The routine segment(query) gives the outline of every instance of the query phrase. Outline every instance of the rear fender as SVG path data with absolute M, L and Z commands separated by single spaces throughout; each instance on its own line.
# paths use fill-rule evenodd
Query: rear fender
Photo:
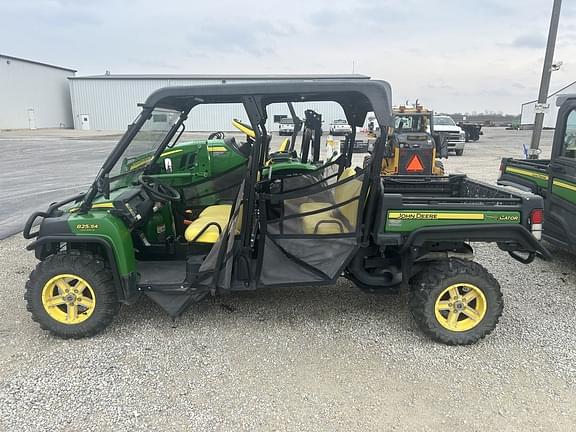
M 413 231 L 407 238 L 401 250 L 406 252 L 413 248 L 418 248 L 422 247 L 427 243 L 431 243 L 447 241 L 476 242 L 497 242 L 500 248 L 509 252 L 523 252 L 536 254 L 550 261 L 551 257 L 550 252 L 540 244 L 536 238 L 523 225 L 502 225 L 486 224 L 484 225 L 465 225 L 441 227 L 426 227 Z M 516 259 L 515 253 L 510 255 Z

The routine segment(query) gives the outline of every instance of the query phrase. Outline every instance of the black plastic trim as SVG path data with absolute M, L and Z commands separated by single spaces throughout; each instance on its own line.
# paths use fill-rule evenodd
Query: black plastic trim
M 78 236 L 71 235 L 67 236 L 44 236 L 26 246 L 26 250 L 36 250 L 36 257 L 39 259 L 43 259 L 41 252 L 42 251 L 41 246 L 52 243 L 96 243 L 104 247 L 107 256 L 106 257 L 111 268 L 118 293 L 120 296 L 120 301 L 125 302 L 130 300 L 136 293 L 132 291 L 137 289 L 135 284 L 133 287 L 125 283 L 124 278 L 121 279 L 117 266 L 113 250 L 109 243 L 103 238 L 95 236 Z
M 426 227 L 416 230 L 409 234 L 401 250 L 405 251 L 412 247 L 420 247 L 429 242 L 454 241 L 468 241 L 508 243 L 516 243 L 522 248 L 516 250 L 537 253 L 547 260 L 551 260 L 552 256 L 548 250 L 542 246 L 534 236 L 523 225 L 503 225 L 486 224 L 482 225 L 466 225 L 443 227 Z

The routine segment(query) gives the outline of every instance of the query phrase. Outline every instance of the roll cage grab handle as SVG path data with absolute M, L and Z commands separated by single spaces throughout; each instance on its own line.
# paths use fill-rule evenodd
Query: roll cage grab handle
M 255 135 L 252 154 L 248 161 L 246 176 L 248 187 L 244 189 L 243 205 L 246 210 L 242 215 L 242 226 L 247 228 L 241 231 L 241 242 L 242 246 L 245 250 L 249 250 L 253 241 L 252 236 L 253 230 L 252 224 L 256 219 L 251 217 L 254 211 L 256 194 L 255 187 L 258 177 L 259 167 L 263 166 L 266 155 L 266 146 L 263 146 L 263 137 L 267 137 L 265 125 L 266 117 L 260 98 L 252 96 L 243 97 L 243 103 L 250 122 L 254 129 Z
M 291 139 L 289 150 L 290 152 L 294 151 L 296 140 L 299 132 L 300 132 L 302 125 L 302 120 L 296 115 L 292 102 L 287 103 L 294 126 L 294 129 L 292 134 Z

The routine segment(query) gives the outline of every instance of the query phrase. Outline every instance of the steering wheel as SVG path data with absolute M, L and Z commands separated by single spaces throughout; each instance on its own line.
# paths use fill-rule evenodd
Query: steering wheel
M 178 201 L 181 199 L 181 195 L 178 190 L 173 187 L 169 185 L 163 184 L 159 182 L 152 176 L 145 175 L 141 175 L 138 180 L 144 189 L 149 193 L 151 197 L 161 202 Z
M 220 131 L 212 133 L 208 136 L 208 140 L 220 139 L 224 139 L 225 137 L 225 136 L 224 132 Z

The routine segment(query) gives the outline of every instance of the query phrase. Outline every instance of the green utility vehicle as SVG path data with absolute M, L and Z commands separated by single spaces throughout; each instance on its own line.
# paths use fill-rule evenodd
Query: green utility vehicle
M 64 339 L 95 335 L 111 322 L 122 304 L 132 304 L 145 294 L 176 318 L 192 303 L 210 295 L 245 290 L 334 284 L 339 277 L 346 277 L 363 290 L 373 292 L 410 288 L 410 308 L 418 325 L 435 340 L 450 344 L 470 344 L 492 332 L 504 307 L 498 282 L 480 265 L 472 261 L 470 241 L 492 242 L 515 258 L 528 264 L 536 255 L 549 256 L 533 235 L 533 219 L 542 212 L 542 198 L 531 194 L 515 193 L 458 176 L 380 176 L 388 128 L 394 127 L 390 87 L 386 82 L 365 80 L 322 81 L 290 81 L 275 83 L 247 83 L 163 88 L 149 96 L 140 114 L 107 158 L 88 191 L 51 205 L 46 211 L 33 214 L 26 223 L 24 237 L 36 239 L 28 246 L 40 261 L 27 282 L 25 298 L 33 319 L 43 328 Z M 294 149 L 294 140 L 279 153 L 271 153 L 266 124 L 271 103 L 312 103 L 329 100 L 340 105 L 352 130 L 342 155 L 320 161 L 314 144 L 320 142 L 312 127 L 318 116 L 312 113 L 299 150 Z M 203 104 L 242 104 L 248 118 L 246 143 L 234 144 L 219 136 L 202 143 L 177 144 L 190 111 Z M 356 127 L 361 127 L 368 113 L 374 112 L 382 131 L 365 168 L 351 166 Z M 216 157 L 236 159 L 230 152 L 243 155 L 247 162 L 238 186 L 226 174 L 237 167 L 236 162 L 216 164 Z M 293 163 L 306 169 L 277 170 L 277 165 Z M 38 231 L 32 232 L 35 220 L 41 219 Z
M 511 186 L 540 195 L 544 198 L 545 217 L 544 221 L 533 221 L 540 224 L 542 235 L 544 239 L 576 254 L 576 95 L 567 95 L 556 100 L 559 108 L 551 155 L 551 159 L 521 159 L 503 158 L 500 168 L 501 174 L 498 181 L 500 185 Z

